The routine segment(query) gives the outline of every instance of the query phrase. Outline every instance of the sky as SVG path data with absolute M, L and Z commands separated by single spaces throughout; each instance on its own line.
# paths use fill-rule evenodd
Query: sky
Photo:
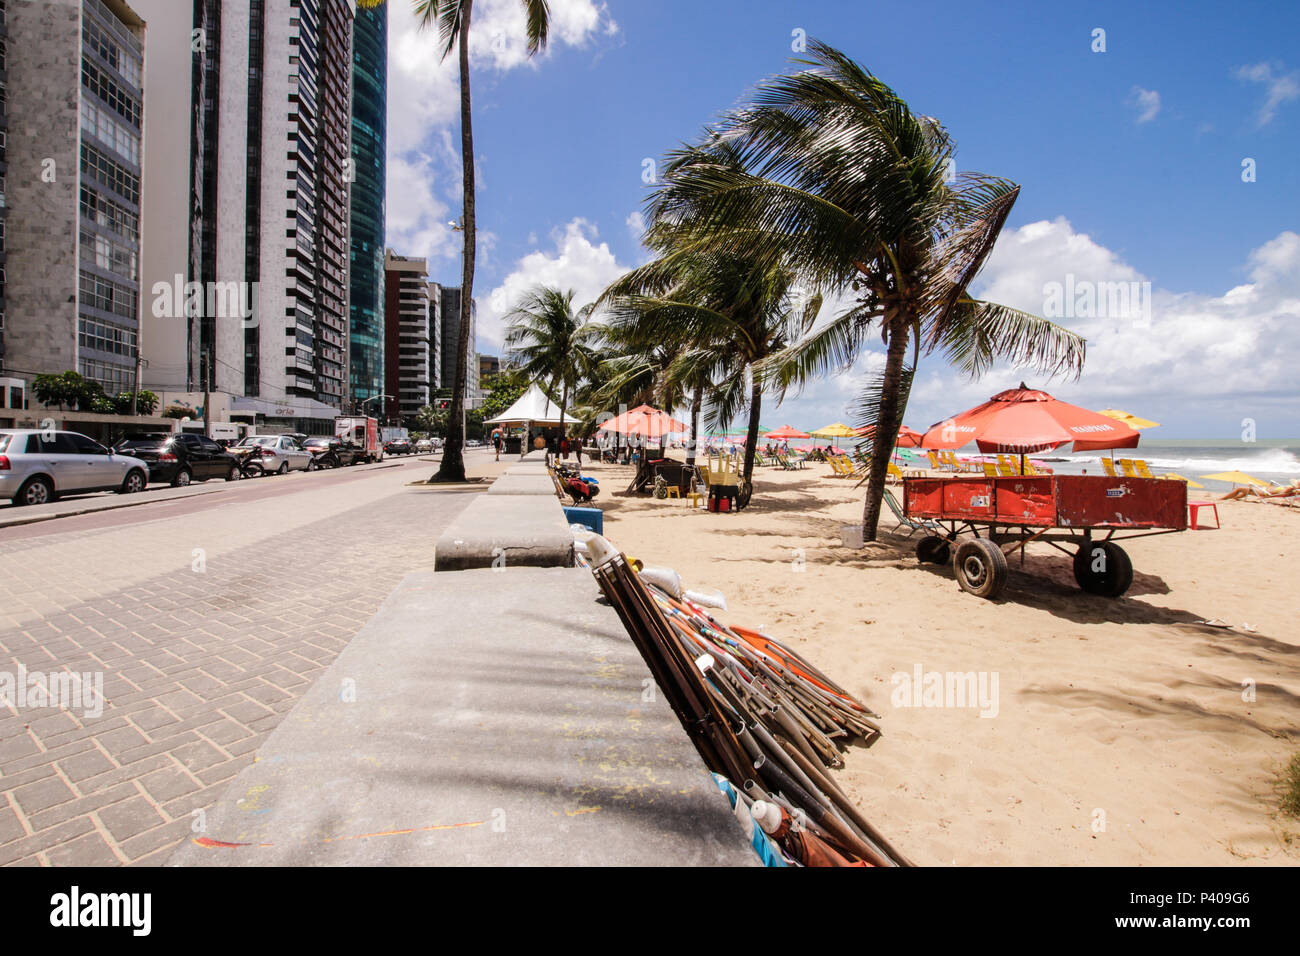
M 810 37 L 845 51 L 899 92 L 915 111 L 938 118 L 957 142 L 956 165 L 1019 182 L 1022 192 L 973 294 L 1052 318 L 1088 339 L 1087 367 L 1077 382 L 1001 367 L 972 382 L 934 356 L 922 358 L 905 421 L 922 429 L 1021 381 L 1090 408 L 1118 407 L 1162 423 L 1158 438 L 1233 438 L 1249 427 L 1259 439 L 1300 439 L 1300 3 L 1110 3 L 836 2 L 551 0 L 551 44 L 542 55 L 527 57 L 520 0 L 477 0 L 470 35 L 479 239 L 476 284 L 480 352 L 499 355 L 504 316 L 524 291 L 540 282 L 576 291 L 576 302 L 592 301 L 613 278 L 646 260 L 641 212 L 662 156 L 700 131 L 767 76 L 801 68 L 791 61 Z M 441 62 L 435 33 L 418 29 L 410 0 L 389 0 L 387 243 L 400 254 L 428 257 L 433 281 L 460 284 L 460 241 L 449 225 L 461 212 L 459 105 L 455 56 Z M 851 417 L 852 402 L 883 353 L 868 350 L 854 366 L 763 409 L 762 423 L 811 429 Z

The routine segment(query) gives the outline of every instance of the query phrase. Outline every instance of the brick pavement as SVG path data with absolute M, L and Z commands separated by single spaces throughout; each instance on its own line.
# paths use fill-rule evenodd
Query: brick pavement
M 432 567 L 435 536 L 470 499 L 469 495 L 404 488 L 411 475 L 389 474 L 338 488 L 303 487 L 302 493 L 264 501 L 230 502 L 202 513 L 82 533 L 59 533 L 0 545 L 0 672 L 103 672 L 105 705 L 99 718 L 52 708 L 0 709 L 0 865 L 108 865 L 161 863 L 213 801 L 315 678 L 333 660 L 406 572 Z M 193 548 L 204 550 L 204 571 L 193 571 Z

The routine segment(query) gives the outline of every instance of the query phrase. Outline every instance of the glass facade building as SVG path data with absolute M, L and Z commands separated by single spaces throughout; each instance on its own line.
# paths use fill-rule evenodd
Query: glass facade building
M 352 402 L 360 403 L 385 393 L 385 315 L 384 292 L 385 251 L 387 7 L 383 5 L 373 9 L 358 9 L 353 28 L 353 85 L 350 268 L 350 390 Z M 378 410 L 377 403 L 370 403 L 367 410 Z

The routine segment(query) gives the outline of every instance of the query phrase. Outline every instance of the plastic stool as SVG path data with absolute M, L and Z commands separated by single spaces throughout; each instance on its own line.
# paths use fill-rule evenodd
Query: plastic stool
M 1211 510 L 1214 514 L 1216 521 L 1215 529 L 1220 528 L 1220 521 L 1217 509 L 1217 503 L 1210 501 L 1192 501 L 1188 500 L 1188 505 L 1190 516 L 1190 528 L 1193 530 L 1202 530 L 1201 526 L 1198 523 L 1198 514 L 1200 509 L 1207 508 Z M 1207 527 L 1204 530 L 1214 530 Z

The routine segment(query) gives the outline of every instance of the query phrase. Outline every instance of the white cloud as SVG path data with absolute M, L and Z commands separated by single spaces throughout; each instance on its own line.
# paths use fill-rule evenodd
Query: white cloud
M 459 243 L 446 225 L 447 215 L 436 210 L 460 205 L 461 179 L 458 70 L 455 50 L 444 60 L 437 28 L 420 29 L 410 0 L 388 0 L 389 23 L 387 148 L 390 167 L 399 163 L 424 172 L 421 177 L 389 175 L 387 194 L 388 244 L 404 254 L 433 257 L 458 253 Z M 490 88 L 492 75 L 522 67 L 537 69 L 564 48 L 584 48 L 595 38 L 615 34 L 618 28 L 604 3 L 597 0 L 550 0 L 550 42 L 547 50 L 532 58 L 527 57 L 523 7 L 517 0 L 480 0 L 475 4 L 470 33 L 470 51 L 476 95 Z M 481 177 L 477 184 L 481 193 L 486 185 Z
M 1261 63 L 1240 67 L 1236 72 L 1237 79 L 1262 84 L 1266 89 L 1266 97 L 1257 114 L 1257 126 L 1264 126 L 1273 120 L 1279 107 L 1285 103 L 1300 98 L 1300 72 L 1284 73 L 1282 64 Z
M 1215 295 L 1152 288 L 1149 320 L 1097 316 L 1054 320 L 1087 338 L 1087 361 L 1082 379 L 1049 381 L 1026 370 L 998 368 L 973 383 L 945 365 L 939 356 L 923 357 L 905 420 L 922 429 L 1022 381 L 1089 408 L 1117 406 L 1165 422 L 1168 433 L 1207 437 L 1235 432 L 1242 417 L 1257 418 L 1277 438 L 1295 434 L 1300 426 L 1300 399 L 1294 386 L 1300 356 L 1300 236 L 1288 230 L 1250 252 L 1243 271 L 1248 281 Z M 1048 283 L 1109 283 L 1149 281 L 1136 268 L 1060 217 L 1004 231 L 973 291 L 976 296 L 1043 315 Z M 867 370 L 884 359 L 875 350 L 861 359 L 850 372 L 818 382 L 764 419 L 815 427 L 844 416 L 860 390 Z
M 638 211 L 633 211 L 627 217 L 625 221 L 629 234 L 634 241 L 640 242 L 646 227 L 644 216 Z
M 1159 112 L 1161 107 L 1161 98 L 1159 92 L 1135 86 L 1131 92 L 1130 104 L 1138 110 L 1137 124 L 1144 124 L 1153 120 Z
M 597 241 L 597 228 L 585 219 L 576 218 L 551 234 L 553 249 L 531 252 L 519 259 L 514 268 L 498 286 L 486 294 L 478 293 L 478 314 L 477 331 L 480 351 L 488 352 L 488 345 L 499 350 L 504 334 L 503 316 L 512 310 L 522 296 L 537 285 L 550 285 L 565 291 L 573 290 L 575 308 L 592 301 L 615 279 L 627 271 L 629 267 L 618 262 L 606 243 Z

